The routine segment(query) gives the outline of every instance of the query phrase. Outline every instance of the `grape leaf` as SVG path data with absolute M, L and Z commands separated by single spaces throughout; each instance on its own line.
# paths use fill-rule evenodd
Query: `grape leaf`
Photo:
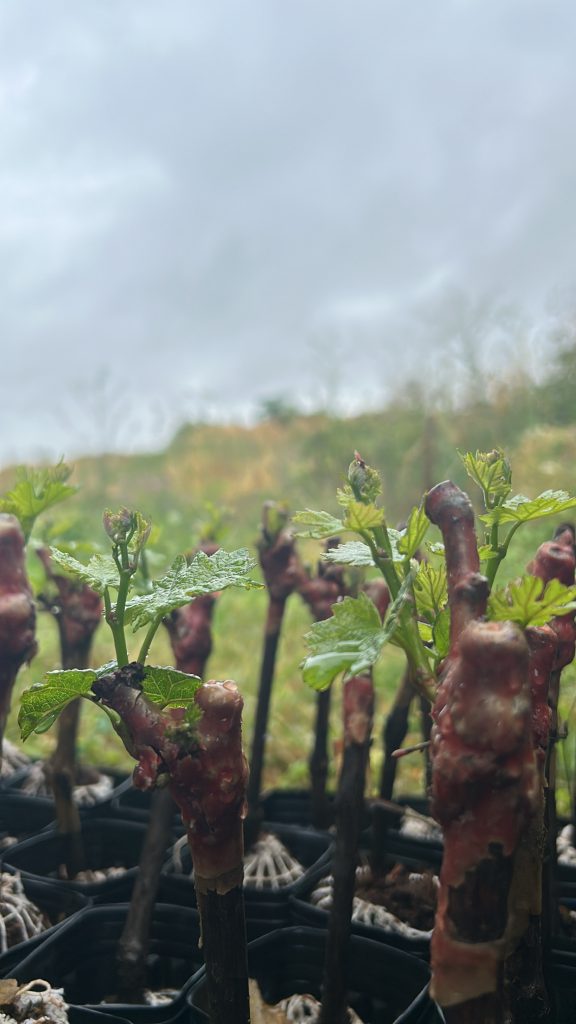
M 413 508 L 409 516 L 405 530 L 401 531 L 401 535 L 398 544 L 398 551 L 406 558 L 412 558 L 416 553 L 422 543 L 430 525 L 430 521 L 427 516 L 423 505 Z
M 304 681 L 312 688 L 319 691 L 327 689 L 338 675 L 343 672 L 346 678 L 366 671 L 377 661 L 384 644 L 391 640 L 398 627 L 399 617 L 410 592 L 411 578 L 410 573 L 402 585 L 396 598 L 390 607 L 383 625 L 376 607 L 367 595 L 362 594 L 357 598 L 346 597 L 334 606 L 332 616 L 328 619 L 315 623 L 305 637 L 310 653 L 301 665 Z
M 248 576 L 256 564 L 245 548 L 230 553 L 220 549 L 210 557 L 200 550 L 189 563 L 184 556 L 178 556 L 164 576 L 152 582 L 152 589 L 149 593 L 133 597 L 126 605 L 125 621 L 131 623 L 134 631 L 147 624 L 162 618 L 175 608 L 183 606 L 199 595 L 219 591 L 231 586 L 236 586 L 245 589 L 262 588 L 262 584 Z
M 164 708 L 169 707 L 185 707 L 194 703 L 196 691 L 202 683 L 200 677 L 181 672 L 171 667 L 146 666 L 143 683 L 143 692 L 148 699 Z
M 72 701 L 79 697 L 91 698 L 91 685 L 97 678 L 115 669 L 115 663 L 110 663 L 97 670 L 89 669 L 57 670 L 46 673 L 42 682 L 35 684 L 22 693 L 18 721 L 21 732 L 21 737 L 24 741 L 34 732 L 43 732 L 51 726 L 63 709 Z
M 512 487 L 511 481 L 512 477 L 510 464 L 501 449 L 496 449 L 490 452 L 458 452 L 468 475 L 480 488 L 483 492 L 487 505 L 497 502 L 499 506 L 509 494 Z
M 306 509 L 295 513 L 291 520 L 295 523 L 301 524 L 306 528 L 297 532 L 296 536 L 304 538 L 323 539 L 327 539 L 337 535 L 345 530 L 343 522 L 337 519 L 327 512 Z
M 353 541 L 344 543 L 323 553 L 323 560 L 342 565 L 371 566 L 375 565 L 369 546 L 362 542 L 358 541 Z
M 443 658 L 448 654 L 450 643 L 450 612 L 447 606 L 440 611 L 435 620 L 432 633 L 434 646 L 436 654 L 439 658 Z
M 315 623 L 304 637 L 310 652 L 302 664 L 304 681 L 315 690 L 325 690 L 341 672 L 351 675 L 358 674 L 367 669 L 378 659 L 382 645 L 381 640 L 383 629 L 379 613 L 371 600 L 363 593 L 357 598 L 346 597 L 334 607 L 333 615 L 328 619 Z
M 517 623 L 523 628 L 530 626 L 544 626 L 554 617 L 564 615 L 576 610 L 576 586 L 567 587 L 556 579 L 552 580 L 545 586 L 543 581 L 538 577 L 527 575 L 521 579 L 493 592 L 488 599 L 488 618 L 494 621 L 512 621 Z
M 344 518 L 344 527 L 349 530 L 358 532 L 378 527 L 384 524 L 384 511 L 372 504 L 366 504 L 354 500 L 349 503 L 346 508 L 346 514 Z
M 422 562 L 414 579 L 414 590 L 417 612 L 430 622 L 434 621 L 441 610 L 446 604 L 448 598 L 447 591 L 447 582 L 445 565 L 434 567 L 428 563 Z
M 479 517 L 486 525 L 491 526 L 496 523 L 521 523 L 561 513 L 576 507 L 576 498 L 561 490 L 555 491 L 549 490 L 544 492 L 534 499 L 530 499 L 522 495 L 517 495 L 483 514 Z
M 482 562 L 488 561 L 500 557 L 499 552 L 495 550 L 489 545 L 483 545 L 478 548 L 478 552 L 479 560 Z
M 37 517 L 43 512 L 77 492 L 78 488 L 66 483 L 72 471 L 63 461 L 54 466 L 38 469 L 21 466 L 17 468 L 17 478 L 14 487 L 0 499 L 0 512 L 12 514 L 18 518 L 26 539 L 28 539 Z
M 102 595 L 107 587 L 118 588 L 119 582 L 119 576 L 117 567 L 111 555 L 96 554 L 91 557 L 86 566 L 71 555 L 54 547 L 50 547 L 51 561 L 67 575 L 79 580 L 89 586 L 98 593 Z

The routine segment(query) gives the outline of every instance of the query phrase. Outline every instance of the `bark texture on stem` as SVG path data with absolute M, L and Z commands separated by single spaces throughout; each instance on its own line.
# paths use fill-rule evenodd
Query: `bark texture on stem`
M 148 952 L 150 930 L 161 870 L 171 839 L 171 826 L 174 802 L 169 789 L 165 788 L 156 790 L 152 798 L 150 822 L 142 849 L 138 873 L 135 883 L 126 920 L 116 953 L 117 977 L 117 1002 L 142 1003 L 146 982 L 146 959 Z
M 479 574 L 479 560 L 473 507 L 467 495 L 449 480 L 436 485 L 426 496 L 425 509 L 431 522 L 440 528 L 444 540 L 449 603 L 451 619 L 450 632 L 450 656 L 457 654 L 458 640 L 467 624 L 481 617 L 485 613 L 489 587 L 486 579 Z
M 247 768 L 241 745 L 242 697 L 233 681 L 204 683 L 197 691 L 196 702 L 203 714 L 195 728 L 187 727 L 178 713 L 160 710 L 147 702 L 142 693 L 143 666 L 134 663 L 94 682 L 92 689 L 98 700 L 117 711 L 125 725 L 127 749 L 139 761 L 134 773 L 134 784 L 142 789 L 152 787 L 160 776 L 168 776 L 170 789 L 180 809 L 191 851 L 206 958 L 210 958 L 207 974 L 211 1020 L 220 1024 L 248 1024 L 249 1019 L 245 929 L 242 906 L 243 856 L 242 816 L 244 812 Z
M 333 901 L 328 932 L 322 999 L 319 1024 L 347 1024 L 348 1018 L 346 1007 L 347 984 L 346 975 L 347 954 L 351 928 L 351 916 L 355 882 L 356 860 L 362 820 L 365 782 L 369 758 L 374 706 L 374 692 L 371 676 L 352 677 L 344 685 L 343 713 L 344 717 L 344 754 L 336 802 L 336 839 L 333 860 Z
M 37 650 L 35 635 L 36 612 L 25 568 L 25 541 L 19 522 L 15 516 L 3 512 L 0 516 L 0 751 L 11 703 L 12 690 L 18 672 L 22 665 L 31 661 Z
M 512 910 L 508 915 L 508 899 L 515 848 L 536 804 L 538 786 L 530 729 L 531 705 L 528 675 L 528 647 L 520 630 L 511 623 L 470 622 L 458 640 L 459 655 L 451 661 L 439 690 L 432 717 L 433 813 L 444 829 L 444 850 L 438 908 L 432 942 L 432 993 L 442 1006 L 454 1006 L 499 992 L 509 937 L 517 929 Z
M 248 784 L 248 815 L 246 823 L 246 839 L 248 847 L 256 840 L 261 822 L 260 798 L 265 755 L 267 729 L 276 659 L 286 602 L 291 594 L 298 589 L 304 578 L 303 570 L 297 555 L 294 536 L 289 529 L 283 528 L 276 532 L 271 532 L 269 526 L 275 507 L 271 501 L 264 505 L 262 534 L 258 544 L 258 555 L 269 598 L 264 637 L 264 645 L 260 673 L 258 696 L 250 760 L 250 776 Z
M 329 720 L 331 700 L 331 693 L 329 689 L 316 694 L 316 714 L 313 746 L 309 762 L 311 789 L 312 823 L 317 829 L 327 829 L 332 822 L 332 814 L 327 797 L 326 791 L 329 766 Z M 333 615 L 333 606 L 347 594 L 343 567 L 323 561 L 318 561 L 316 576 L 303 578 L 298 589 L 299 595 L 308 606 L 314 621 L 324 621 Z M 332 538 L 326 542 L 326 550 L 330 550 L 338 546 L 340 538 Z

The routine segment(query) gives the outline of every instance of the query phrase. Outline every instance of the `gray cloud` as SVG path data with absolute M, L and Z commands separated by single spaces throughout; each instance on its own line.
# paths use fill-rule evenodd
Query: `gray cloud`
M 533 352 L 535 338 L 547 335 L 547 294 L 573 285 L 576 151 L 571 132 L 576 76 L 573 54 L 576 8 L 567 0 L 443 0 L 432 5 L 376 0 L 215 0 L 166 0 L 104 0 L 94 5 L 71 0 L 21 0 L 0 10 L 0 326 L 4 367 L 0 384 L 0 458 L 164 441 L 180 415 L 198 410 L 243 415 L 261 396 L 284 392 L 306 399 L 333 386 L 346 404 L 385 394 L 416 369 L 454 358 L 460 312 L 513 301 L 530 312 L 527 320 L 514 316 L 509 343 Z M 504 349 L 481 330 L 485 365 L 494 366 Z M 114 394 L 121 388 L 134 427 L 116 423 Z

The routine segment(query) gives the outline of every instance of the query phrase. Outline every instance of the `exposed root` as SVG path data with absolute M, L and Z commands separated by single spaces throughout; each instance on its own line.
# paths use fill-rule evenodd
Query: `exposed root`
M 274 834 L 267 833 L 262 835 L 254 846 L 244 858 L 244 885 L 248 888 L 277 890 L 291 884 L 303 875 L 304 867 L 292 857 L 288 850 Z M 178 838 L 172 849 L 171 858 L 173 872 L 194 877 L 189 867 L 189 861 L 185 856 L 187 849 L 187 836 Z
M 45 916 L 39 908 L 29 900 L 24 891 L 20 875 L 5 872 L 0 875 L 0 952 L 3 953 L 13 946 L 39 934 L 49 926 Z
M 292 1024 L 315 1024 L 319 1019 L 319 1015 L 321 1004 L 313 996 L 306 994 L 297 994 L 283 1000 L 276 1006 L 286 1014 L 286 1020 Z M 352 1009 L 348 1008 L 349 1024 L 362 1024 L 361 1019 Z
M 576 866 L 576 849 L 574 845 L 574 830 L 572 825 L 568 824 L 562 829 L 557 837 L 557 845 L 558 863 L 567 866 Z
M 63 997 L 63 989 L 53 989 L 49 983 L 41 979 L 33 981 L 21 987 L 13 978 L 0 982 L 0 1024 L 27 1024 L 32 1021 L 38 1024 L 68 1024 L 67 1005 Z
M 74 786 L 74 801 L 77 806 L 87 807 L 95 805 L 105 800 L 111 795 L 113 788 L 113 782 L 112 778 L 101 773 L 95 781 Z M 31 795 L 52 798 L 52 789 L 46 778 L 45 767 L 41 761 L 31 766 L 27 777 L 20 788 L 21 792 Z
M 355 895 L 353 901 L 352 920 L 358 923 L 380 928 L 392 934 L 396 934 L 411 939 L 430 939 L 432 930 L 424 930 L 410 926 L 384 907 Z M 333 890 L 333 876 L 328 876 L 320 881 L 310 896 L 310 903 L 328 912 L 332 907 Z M 361 867 L 356 870 L 357 885 L 365 885 L 369 869 Z M 423 877 L 414 873 L 409 876 L 410 880 L 418 881 Z M 433 884 L 438 885 L 436 877 Z
M 252 849 L 244 859 L 244 886 L 259 889 L 272 889 L 276 890 L 291 884 L 303 875 L 304 869 L 300 863 L 292 857 L 288 850 L 274 834 L 266 833 L 260 837 Z
M 2 744 L 2 758 L 0 772 L 0 777 L 6 778 L 25 767 L 30 763 L 30 758 L 14 744 L 4 738 Z

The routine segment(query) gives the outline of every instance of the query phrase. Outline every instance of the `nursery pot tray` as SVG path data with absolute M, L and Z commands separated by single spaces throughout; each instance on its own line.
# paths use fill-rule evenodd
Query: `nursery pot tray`
M 346 962 L 349 986 L 349 1004 L 366 1024 L 438 1024 L 443 1019 L 427 994 L 430 972 L 425 963 L 403 952 L 358 936 L 352 936 Z M 326 933 L 316 929 L 292 927 L 273 932 L 250 943 L 248 947 L 249 974 L 257 980 L 265 1002 L 273 1004 L 296 993 L 308 993 L 320 999 L 324 964 Z M 189 998 L 198 1022 L 208 1022 L 207 997 L 203 971 L 194 981 Z
M 151 989 L 176 989 L 178 994 L 168 1002 L 158 1007 L 100 1001 L 113 996 L 116 982 L 115 960 L 117 944 L 122 932 L 128 908 L 127 903 L 89 908 L 64 925 L 26 957 L 13 966 L 11 973 L 21 983 L 40 977 L 48 979 L 54 987 L 63 988 L 67 1001 L 128 1019 L 136 1024 L 155 1024 L 174 1019 L 186 1005 L 186 987 L 190 978 L 197 973 L 203 962 L 198 946 L 200 935 L 198 913 L 194 910 L 168 904 L 156 904 L 153 915 L 148 959 L 148 984 Z
M 22 875 L 39 879 L 50 879 L 55 886 L 80 892 L 100 902 L 112 898 L 129 899 L 135 877 L 147 826 L 134 822 L 121 822 L 111 818 L 98 819 L 90 817 L 84 821 L 82 831 L 87 868 L 98 869 L 119 866 L 127 869 L 122 875 L 95 882 L 61 878 L 61 867 L 65 861 L 66 839 L 53 828 L 6 849 L 3 860 L 19 870 Z

